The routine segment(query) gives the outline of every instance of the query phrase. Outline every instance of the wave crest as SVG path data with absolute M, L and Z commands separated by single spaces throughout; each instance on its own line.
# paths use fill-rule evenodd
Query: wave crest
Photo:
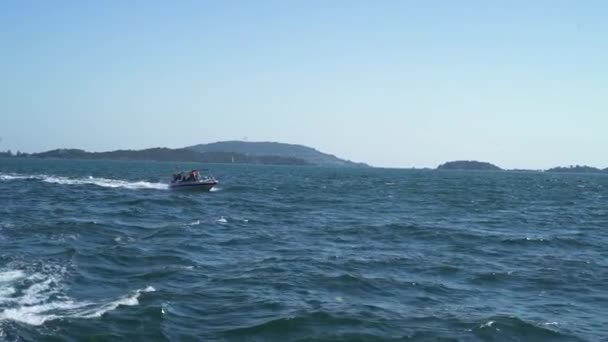
M 529 322 L 513 316 L 494 316 L 485 322 L 481 323 L 475 328 L 471 330 L 476 336 L 484 340 L 489 340 L 500 339 L 506 334 L 514 340 L 524 340 L 537 341 L 546 340 L 557 341 L 566 340 L 570 341 L 574 339 L 574 336 L 569 336 L 562 332 L 547 327 L 554 324 L 535 323 Z
M 99 317 L 108 312 L 116 309 L 120 306 L 138 306 L 141 293 L 156 291 L 153 287 L 149 286 L 143 289 L 139 289 L 119 298 L 103 303 L 75 300 L 64 294 L 64 286 L 61 281 L 66 269 L 59 269 L 49 274 L 35 273 L 28 275 L 22 270 L 10 270 L 0 272 L 0 304 L 6 308 L 0 310 L 0 321 L 14 321 L 36 326 L 41 325 L 48 321 L 64 318 L 92 318 Z

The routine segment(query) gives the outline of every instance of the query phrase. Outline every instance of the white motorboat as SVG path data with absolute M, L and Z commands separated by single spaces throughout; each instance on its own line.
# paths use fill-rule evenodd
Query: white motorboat
M 214 177 L 209 175 L 202 177 L 197 170 L 192 170 L 189 172 L 179 172 L 174 174 L 171 182 L 168 187 L 173 190 L 188 190 L 209 191 L 219 183 Z

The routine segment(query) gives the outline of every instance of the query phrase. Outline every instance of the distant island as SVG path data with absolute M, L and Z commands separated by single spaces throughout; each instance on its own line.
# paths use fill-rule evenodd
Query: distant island
M 311 165 L 334 166 L 363 167 L 368 167 L 368 165 L 363 163 L 357 163 L 347 160 L 341 159 L 333 155 L 321 152 L 313 148 L 301 145 L 280 143 L 276 142 L 256 142 L 234 141 L 224 141 L 207 144 L 202 144 L 186 147 L 187 149 L 202 153 L 214 153 L 235 152 L 254 157 L 269 156 L 297 159 Z
M 544 172 L 567 173 L 608 173 L 608 168 L 602 170 L 591 166 L 580 165 L 565 167 L 556 167 L 545 170 L 528 170 L 520 169 L 506 170 L 488 162 L 472 161 L 464 161 L 453 161 L 447 162 L 438 166 L 436 170 L 479 170 L 502 171 L 525 172 Z
M 608 172 L 608 168 L 603 170 L 598 168 L 593 167 L 584 165 L 575 165 L 577 166 L 561 167 L 556 167 L 546 170 L 546 172 L 567 173 L 603 173 Z
M 439 170 L 488 170 L 501 171 L 502 169 L 497 166 L 487 162 L 471 161 L 451 161 L 440 165 L 436 168 Z
M 228 141 L 209 144 L 201 144 L 188 147 L 175 149 L 159 147 L 140 150 L 120 150 L 104 152 L 89 152 L 79 149 L 58 149 L 37 153 L 24 153 L 18 152 L 14 154 L 10 151 L 0 153 L 0 157 L 25 158 L 43 158 L 101 160 L 141 160 L 187 162 L 251 164 L 276 165 L 302 165 L 348 167 L 367 167 L 368 165 L 341 159 L 329 154 L 323 153 L 307 146 L 268 142 L 256 142 Z

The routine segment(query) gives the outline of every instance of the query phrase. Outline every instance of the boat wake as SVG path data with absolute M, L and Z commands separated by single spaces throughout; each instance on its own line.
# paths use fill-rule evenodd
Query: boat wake
M 98 317 L 121 306 L 131 306 L 138 305 L 140 294 L 146 292 L 155 292 L 154 288 L 150 286 L 144 289 L 139 289 L 124 296 L 104 303 L 83 301 L 77 301 L 64 294 L 64 287 L 61 282 L 65 269 L 58 269 L 46 274 L 37 272 L 29 274 L 22 270 L 16 270 L 0 271 L 0 321 L 14 321 L 31 325 L 41 325 L 48 321 L 65 318 L 93 318 Z
M 90 176 L 86 178 L 72 178 L 60 176 L 46 175 L 42 174 L 38 175 L 6 174 L 0 174 L 0 181 L 25 180 L 36 180 L 48 183 L 68 185 L 84 185 L 88 184 L 95 185 L 102 187 L 115 188 L 138 189 L 151 189 L 164 190 L 168 189 L 168 185 L 163 183 L 158 183 L 142 181 L 138 181 L 134 182 L 130 181 L 94 177 Z

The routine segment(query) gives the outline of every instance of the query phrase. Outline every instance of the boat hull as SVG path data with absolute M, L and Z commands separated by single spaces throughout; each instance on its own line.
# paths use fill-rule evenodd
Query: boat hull
M 181 182 L 179 183 L 173 183 L 169 185 L 169 189 L 174 190 L 181 190 L 202 191 L 210 191 L 213 187 L 217 185 L 217 182 Z

